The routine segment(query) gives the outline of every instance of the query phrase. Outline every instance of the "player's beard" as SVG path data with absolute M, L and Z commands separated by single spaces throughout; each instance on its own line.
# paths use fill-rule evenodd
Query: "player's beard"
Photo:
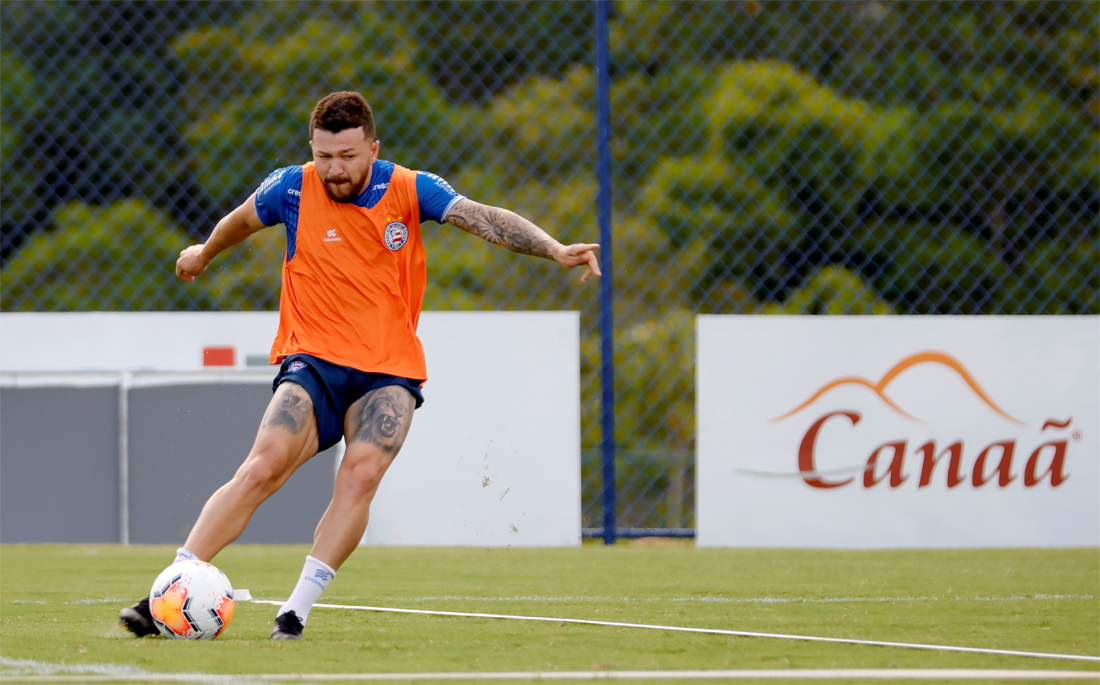
M 345 203 L 353 201 L 363 190 L 366 182 L 366 174 L 357 179 L 349 174 L 337 179 L 328 178 L 324 179 L 324 186 L 330 198 L 337 202 Z

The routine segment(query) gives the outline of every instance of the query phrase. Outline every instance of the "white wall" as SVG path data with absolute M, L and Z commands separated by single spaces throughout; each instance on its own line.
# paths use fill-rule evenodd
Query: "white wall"
M 579 315 L 575 312 L 424 312 L 419 333 L 426 351 L 429 379 L 424 389 L 426 404 L 416 413 L 407 443 L 379 489 L 365 541 L 372 544 L 463 545 L 491 546 L 578 545 L 581 540 Z M 7 387 L 114 384 L 119 372 L 131 372 L 133 385 L 241 382 L 270 383 L 275 367 L 245 365 L 249 357 L 266 356 L 279 321 L 275 312 L 254 313 L 97 313 L 0 315 L 0 384 Z M 236 349 L 237 369 L 202 368 L 205 346 L 231 346 Z
M 838 548 L 1100 545 L 1100 319 L 1093 317 L 698 317 L 698 430 L 697 497 L 698 543 L 705 546 L 834 547 Z M 936 457 L 957 441 L 961 447 L 960 479 L 949 487 L 950 453 L 923 479 L 927 443 L 934 442 Z M 1064 450 L 1063 482 L 1047 473 L 1059 448 Z M 814 441 L 811 428 L 823 419 Z M 1031 456 L 1045 443 L 1030 470 Z M 928 359 L 903 369 L 898 364 Z
M 575 545 L 581 544 L 579 316 L 574 313 L 517 312 L 513 313 L 434 313 L 421 319 L 420 332 L 429 364 L 430 379 L 425 388 L 426 403 L 417 411 L 407 442 L 379 489 L 365 539 L 368 544 L 459 545 L 492 546 Z
M 236 349 L 236 368 L 244 369 L 249 356 L 266 359 L 278 327 L 278 312 L 85 312 L 81 313 L 0 313 L 0 372 L 138 371 L 185 372 L 203 370 L 203 347 L 231 346 Z

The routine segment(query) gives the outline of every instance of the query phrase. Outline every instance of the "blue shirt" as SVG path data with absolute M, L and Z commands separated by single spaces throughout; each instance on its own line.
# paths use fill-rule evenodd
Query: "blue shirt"
M 270 174 L 255 193 L 255 209 L 260 220 L 266 227 L 281 223 L 287 227 L 287 259 L 293 259 L 300 204 L 303 170 L 301 166 L 292 166 L 279 169 Z M 464 197 L 454 191 L 449 183 L 437 175 L 418 170 L 415 181 L 421 221 L 433 220 L 440 224 L 453 204 Z M 379 202 L 388 188 L 395 166 L 391 161 L 377 160 L 372 167 L 370 186 L 351 202 L 358 206 L 370 209 Z

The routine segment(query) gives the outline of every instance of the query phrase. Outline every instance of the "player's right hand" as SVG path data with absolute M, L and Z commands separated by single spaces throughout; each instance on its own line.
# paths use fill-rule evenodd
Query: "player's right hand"
M 209 262 L 204 256 L 203 252 L 204 244 L 188 246 L 181 252 L 176 264 L 176 276 L 187 281 L 193 281 L 195 277 L 204 272 Z

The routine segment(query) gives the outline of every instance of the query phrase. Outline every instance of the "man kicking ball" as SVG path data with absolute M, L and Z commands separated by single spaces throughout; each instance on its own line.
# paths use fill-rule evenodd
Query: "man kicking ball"
M 300 640 L 311 609 L 361 539 L 367 525 L 370 504 L 382 478 L 406 439 L 415 409 L 423 403 L 422 387 L 427 377 L 423 349 L 416 333 L 426 282 L 426 255 L 420 232 L 420 221 L 445 222 L 516 252 L 551 259 L 568 268 L 586 265 L 582 280 L 601 275 L 593 244 L 562 245 L 533 223 L 508 210 L 480 204 L 458 195 L 444 179 L 380 160 L 372 110 L 359 92 L 336 92 L 320 100 L 311 114 L 309 131 L 313 162 L 274 171 L 251 197 L 219 222 L 206 242 L 183 249 L 175 266 L 178 277 L 189 281 L 201 274 L 216 255 L 268 226 L 283 223 L 288 243 L 283 264 L 279 327 L 269 361 L 282 364 L 273 384 L 274 395 L 262 420 L 252 449 L 232 479 L 210 497 L 175 560 L 210 560 L 242 533 L 254 512 L 307 460 L 346 437 L 346 450 L 336 478 L 332 500 L 319 523 L 297 586 L 276 617 L 271 639 Z M 120 622 L 137 636 L 157 634 L 147 598 L 120 612 Z

